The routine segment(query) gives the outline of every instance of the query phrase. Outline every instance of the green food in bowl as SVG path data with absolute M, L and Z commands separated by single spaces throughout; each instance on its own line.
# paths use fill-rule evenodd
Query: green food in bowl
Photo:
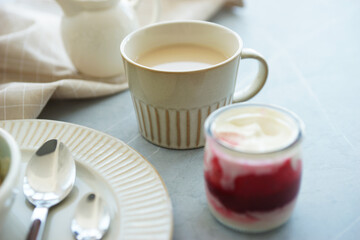
M 0 187 L 1 185 L 1 184 L 5 178 L 7 173 L 9 169 L 10 163 L 10 159 L 9 157 L 5 157 L 1 156 L 2 154 L 1 150 L 0 152 Z
M 9 170 L 10 166 L 10 160 L 11 154 L 9 144 L 5 138 L 0 138 L 0 186 L 3 181 L 4 181 L 7 174 Z

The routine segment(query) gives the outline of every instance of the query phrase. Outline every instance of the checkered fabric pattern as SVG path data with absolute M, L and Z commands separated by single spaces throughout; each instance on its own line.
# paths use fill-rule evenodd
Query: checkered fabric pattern
M 17 0 L 7 1 L 1 0 L 0 5 L 0 120 L 36 118 L 40 113 L 50 98 L 66 99 L 89 98 L 108 95 L 120 92 L 129 87 L 124 76 L 102 79 L 91 78 L 83 75 L 76 70 L 67 56 L 61 39 L 60 32 L 61 9 L 54 0 Z M 162 8 L 160 20 L 191 19 L 206 20 L 225 4 L 242 5 L 242 0 L 162 0 Z M 146 5 L 143 13 L 138 15 L 146 18 Z M 143 1 L 148 3 L 152 1 Z

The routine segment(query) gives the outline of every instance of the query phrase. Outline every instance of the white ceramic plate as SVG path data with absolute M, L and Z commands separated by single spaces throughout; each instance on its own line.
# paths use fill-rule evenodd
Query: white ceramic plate
M 101 194 L 108 204 L 112 215 L 111 227 L 104 239 L 171 239 L 173 231 L 173 222 L 171 202 L 165 186 L 161 178 L 152 165 L 137 152 L 118 139 L 92 129 L 68 123 L 43 120 L 12 120 L 10 121 L 0 121 L 0 126 L 10 133 L 20 146 L 22 153 L 22 170 L 16 200 L 0 233 L 0 239 L 24 239 L 28 230 L 33 206 L 26 201 L 22 191 L 22 181 L 27 161 L 38 147 L 48 139 L 57 138 L 66 144 L 72 152 L 77 162 L 77 177 L 74 189 L 68 197 L 60 204 L 52 208 L 49 213 L 44 234 L 44 239 L 58 240 L 73 239 L 70 229 L 70 223 L 77 204 L 83 195 L 89 192 Z

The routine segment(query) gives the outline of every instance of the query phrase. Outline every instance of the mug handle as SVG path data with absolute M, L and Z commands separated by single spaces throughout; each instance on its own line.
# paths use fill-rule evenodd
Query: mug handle
M 160 0 L 153 0 L 154 3 L 152 11 L 152 16 L 149 23 L 147 24 L 151 24 L 157 22 L 159 20 L 160 12 Z M 139 5 L 142 0 L 122 0 L 122 2 L 123 2 L 131 7 L 135 10 Z
M 268 73 L 268 65 L 266 61 L 262 55 L 256 51 L 252 49 L 248 48 L 244 48 L 239 56 L 243 59 L 245 59 L 249 58 L 258 60 L 259 64 L 259 67 L 257 75 L 255 79 L 247 86 L 242 90 L 237 91 L 234 93 L 233 102 L 242 102 L 247 100 L 255 96 L 263 87 L 267 79 Z

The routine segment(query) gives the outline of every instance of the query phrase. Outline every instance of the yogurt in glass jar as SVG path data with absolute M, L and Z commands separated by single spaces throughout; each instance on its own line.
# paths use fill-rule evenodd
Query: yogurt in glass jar
M 302 169 L 301 148 L 301 143 L 303 135 L 303 124 L 297 116 L 289 111 L 276 106 L 260 104 L 247 104 L 239 103 L 222 108 L 210 114 L 205 123 L 205 131 L 206 141 L 204 157 L 204 174 L 206 186 L 206 191 L 209 208 L 215 218 L 228 227 L 245 232 L 262 232 L 278 227 L 288 220 L 294 208 L 300 186 Z

